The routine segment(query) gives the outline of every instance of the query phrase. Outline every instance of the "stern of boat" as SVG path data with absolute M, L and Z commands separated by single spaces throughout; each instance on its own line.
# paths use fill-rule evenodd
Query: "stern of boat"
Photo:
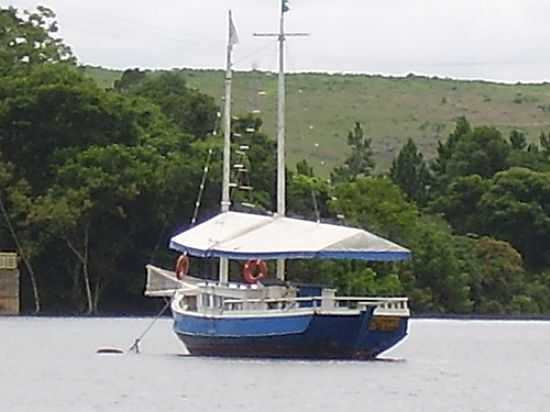
M 405 339 L 408 334 L 408 324 L 410 316 L 410 312 L 407 298 L 378 298 L 380 299 L 369 318 L 365 328 L 361 330 L 359 334 L 361 338 L 357 344 L 359 352 L 364 353 L 370 358 L 374 358 L 393 347 Z M 365 317 L 369 313 L 365 310 Z

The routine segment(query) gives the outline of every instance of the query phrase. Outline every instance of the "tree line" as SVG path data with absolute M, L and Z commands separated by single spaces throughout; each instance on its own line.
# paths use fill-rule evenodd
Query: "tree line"
M 137 313 L 151 309 L 156 304 L 143 298 L 146 263 L 172 267 L 176 256 L 166 248 L 169 237 L 188 227 L 199 203 L 199 219 L 206 219 L 219 211 L 222 143 L 217 103 L 211 97 L 189 87 L 178 72 L 146 73 L 137 69 L 127 70 L 111 90 L 103 90 L 85 76 L 70 48 L 56 37 L 55 13 L 43 7 L 27 14 L 12 8 L 0 8 L 0 199 L 0 250 L 18 250 L 22 260 L 24 309 L 46 313 Z M 366 229 L 412 249 L 412 260 L 402 263 L 374 263 L 355 261 L 290 261 L 288 270 L 293 280 L 321 283 L 337 288 L 340 294 L 408 295 L 415 313 L 542 314 L 550 311 L 550 134 L 541 133 L 539 141 L 529 143 L 519 129 L 506 136 L 492 126 L 472 126 L 463 116 L 446 140 L 439 143 L 436 158 L 427 162 L 411 139 L 402 147 L 387 174 L 375 174 L 375 154 L 360 122 L 348 132 L 349 157 L 331 172 L 329 179 L 319 176 L 305 159 L 287 174 L 288 215 L 348 224 Z M 253 114 L 241 114 L 233 124 L 235 154 L 241 145 L 251 148 L 241 160 L 249 173 L 238 177 L 254 191 L 232 191 L 234 208 L 246 208 L 252 202 L 260 210 L 274 210 L 276 190 L 276 143 L 262 132 L 262 120 Z M 216 262 L 193 259 L 191 271 L 215 275 Z M 239 279 L 239 262 L 232 262 L 232 277 Z M 206 177 L 206 184 L 198 200 L 199 187 Z

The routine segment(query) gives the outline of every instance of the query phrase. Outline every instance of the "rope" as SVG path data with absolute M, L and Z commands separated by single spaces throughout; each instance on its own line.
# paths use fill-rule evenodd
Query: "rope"
M 136 339 L 132 345 L 128 350 L 128 352 L 135 352 L 136 354 L 140 353 L 139 345 L 141 341 L 144 337 L 151 329 L 156 322 L 164 313 L 170 305 L 172 299 L 175 294 L 175 292 L 174 291 L 174 295 L 169 299 L 161 310 L 140 336 Z
M 315 191 L 313 187 L 311 189 L 311 193 L 314 207 L 316 218 L 317 223 L 319 223 L 321 219 L 320 218 L 320 210 L 319 212 L 316 196 Z
M 209 147 L 206 163 L 204 167 L 197 200 L 195 204 L 195 207 L 191 223 L 192 227 L 196 222 L 202 198 L 211 160 L 213 149 Z M 164 313 L 169 307 L 171 302 L 175 295 L 176 291 L 175 290 L 171 298 L 167 300 L 164 306 L 161 310 L 140 336 L 136 339 L 132 345 L 128 350 L 128 352 L 135 352 L 136 354 L 140 352 L 139 347 L 140 342 L 144 337 L 151 329 L 156 322 Z
M 320 211 L 318 204 L 316 190 L 313 184 L 310 189 L 313 207 L 317 223 L 321 221 Z M 304 140 L 306 134 L 309 128 L 304 129 L 302 126 L 304 122 L 298 122 L 297 127 L 297 133 L 300 139 Z M 302 102 L 300 102 L 301 96 L 304 92 L 298 91 L 296 99 L 297 103 L 297 107 L 306 109 L 310 109 Z M 304 159 L 311 161 L 310 165 L 313 169 L 314 156 L 313 158 L 312 152 L 306 152 Z M 291 48 L 287 46 L 287 65 L 291 64 L 293 60 L 291 50 Z M 315 170 L 313 170 L 313 174 L 312 178 L 316 180 L 315 174 Z M 316 154 L 317 146 L 317 142 L 314 151 Z M 288 103 L 291 100 L 287 98 Z
M 269 49 L 275 48 L 277 47 L 277 43 L 272 41 L 273 40 L 269 40 L 268 42 L 250 53 L 242 57 L 236 61 L 232 63 L 233 65 L 234 66 L 243 62 L 254 56 L 255 56 Z
M 203 170 L 203 174 L 200 185 L 197 200 L 195 204 L 195 208 L 190 226 L 194 226 L 196 222 L 203 194 L 206 181 L 213 150 L 211 147 L 208 151 L 208 154 L 205 166 Z
M 174 298 L 177 292 L 181 292 L 190 291 L 198 289 L 198 287 L 194 285 L 186 284 L 180 281 L 178 282 L 184 286 L 183 288 L 174 290 L 174 291 L 170 299 L 166 299 L 166 302 L 164 306 L 138 338 L 133 343 L 128 350 L 128 353 L 131 352 L 138 354 L 140 353 L 139 345 L 147 333 L 151 330 L 154 325 L 162 316 L 166 311 L 170 305 Z

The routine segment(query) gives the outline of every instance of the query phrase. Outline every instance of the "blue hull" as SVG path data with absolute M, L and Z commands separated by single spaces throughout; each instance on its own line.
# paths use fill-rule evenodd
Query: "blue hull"
M 373 308 L 355 315 L 320 314 L 314 313 L 273 317 L 231 318 L 212 318 L 174 313 L 174 331 L 192 355 L 210 356 L 290 358 L 339 359 L 372 359 L 401 341 L 407 334 L 408 317 L 391 317 L 384 319 L 373 315 Z

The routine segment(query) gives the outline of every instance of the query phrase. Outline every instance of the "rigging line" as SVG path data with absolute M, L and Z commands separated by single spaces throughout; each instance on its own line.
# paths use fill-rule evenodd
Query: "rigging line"
M 319 222 L 321 221 L 320 212 L 318 205 L 316 191 L 314 185 L 314 184 L 317 179 L 314 175 L 313 167 L 311 164 L 310 167 L 311 167 L 313 172 L 313 176 L 311 176 L 312 180 L 311 192 L 314 209 L 315 214 L 316 218 L 316 221 Z
M 137 354 L 140 352 L 139 345 L 145 336 L 151 329 L 157 321 L 164 313 L 169 307 L 172 300 L 176 293 L 175 290 L 171 299 L 167 299 L 165 304 L 162 308 L 142 333 L 138 338 L 136 338 L 134 342 L 130 347 L 127 352 L 133 352 Z
M 209 148 L 208 156 L 203 176 L 199 190 L 199 193 L 197 201 L 195 204 L 195 209 L 193 215 L 193 219 L 191 225 L 192 227 L 196 220 L 198 213 L 198 209 L 200 206 L 201 199 L 204 188 L 206 177 L 208 170 L 208 166 L 210 162 L 210 157 L 212 153 L 212 148 Z M 164 222 L 156 243 L 154 248 L 149 258 L 149 263 L 154 264 L 156 256 L 160 246 L 163 236 L 165 232 L 168 227 L 166 222 Z M 218 118 L 215 122 L 214 128 L 211 133 L 214 136 L 218 135 L 216 131 L 218 127 Z M 175 204 L 179 201 L 180 195 L 177 195 L 176 199 L 173 204 Z
M 191 223 L 191 226 L 194 226 L 196 222 L 201 202 L 208 173 L 213 150 L 212 148 L 209 148 L 206 163 L 204 167 L 203 172 L 196 203 L 195 202 L 195 207 Z
M 223 117 L 222 112 L 223 114 L 224 101 L 224 97 L 221 97 L 218 109 L 216 113 L 216 119 L 215 119 L 211 133 L 213 136 L 217 136 L 218 132 L 221 131 L 222 127 L 222 123 Z
M 320 214 L 315 187 L 312 185 L 310 188 L 313 206 L 316 219 L 319 223 L 321 219 Z M 295 97 L 296 103 L 297 101 L 296 107 L 306 109 L 308 109 L 306 105 L 299 101 L 304 92 L 303 93 L 303 89 L 299 88 L 296 96 Z M 303 126 L 303 122 L 297 122 L 297 127 L 296 125 L 298 135 L 301 140 L 305 140 L 305 134 Z M 293 55 L 290 47 L 287 47 L 286 54 L 287 65 L 290 66 L 293 61 Z M 310 161 L 314 160 L 310 152 L 304 152 L 305 159 Z M 287 98 L 287 102 L 291 102 L 292 99 Z M 316 177 L 311 175 L 312 179 L 316 179 Z M 305 131 L 310 130 L 306 126 Z M 309 166 L 313 168 L 313 163 Z M 317 150 L 317 146 L 315 146 L 315 150 Z M 300 79 L 297 76 L 296 79 Z M 294 96 L 291 93 L 290 96 Z M 289 84 L 290 82 L 286 83 Z
M 315 191 L 312 185 L 311 190 L 311 192 L 316 218 L 317 223 L 319 223 L 321 219 L 320 218 L 320 213 L 318 207 Z
M 277 43 L 270 40 L 259 48 L 248 54 L 244 56 L 238 60 L 232 63 L 234 65 L 232 66 L 239 64 L 252 57 L 268 49 L 277 47 Z

